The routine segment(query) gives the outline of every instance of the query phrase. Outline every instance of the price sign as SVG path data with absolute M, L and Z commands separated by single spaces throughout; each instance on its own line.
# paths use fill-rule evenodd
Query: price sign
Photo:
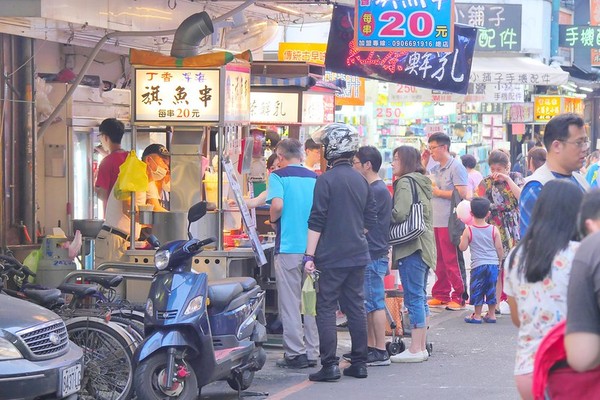
M 135 110 L 134 121 L 141 122 L 173 123 L 194 122 L 218 122 L 220 118 L 219 108 L 220 100 L 220 73 L 219 69 L 137 68 L 135 72 L 135 89 L 133 93 Z
M 454 0 L 356 0 L 355 35 L 355 41 L 359 50 L 415 51 L 419 52 L 440 51 L 451 52 L 454 47 L 453 38 Z

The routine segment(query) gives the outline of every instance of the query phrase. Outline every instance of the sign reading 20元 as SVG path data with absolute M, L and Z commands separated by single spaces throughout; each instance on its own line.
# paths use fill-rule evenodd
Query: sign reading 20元
M 356 0 L 355 39 L 358 50 L 367 51 L 376 50 L 399 51 L 403 50 L 421 52 L 440 51 L 449 52 L 453 51 L 453 36 L 454 0 Z

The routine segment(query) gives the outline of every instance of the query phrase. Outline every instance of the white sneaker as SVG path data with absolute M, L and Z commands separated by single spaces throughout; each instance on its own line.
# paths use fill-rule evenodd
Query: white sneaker
M 510 307 L 506 301 L 502 301 L 501 303 L 500 301 L 499 307 L 498 305 L 501 315 L 510 315 Z
M 429 354 L 427 350 L 425 350 L 421 352 L 422 355 L 424 359 L 424 361 L 427 361 L 429 357 Z
M 407 348 L 405 351 L 399 354 L 390 357 L 390 360 L 395 363 L 414 363 L 426 361 L 422 352 L 416 353 L 411 353 Z

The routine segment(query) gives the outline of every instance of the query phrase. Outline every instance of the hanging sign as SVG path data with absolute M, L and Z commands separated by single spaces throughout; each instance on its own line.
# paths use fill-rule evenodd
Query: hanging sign
M 522 6 L 514 4 L 455 4 L 457 20 L 455 22 L 472 26 L 479 28 L 477 42 L 475 50 L 480 51 L 506 51 L 519 52 L 521 49 L 521 30 Z
M 283 42 L 279 44 L 278 55 L 278 61 L 308 62 L 320 65 L 324 65 L 327 46 L 325 43 L 305 43 Z M 339 106 L 344 105 L 361 106 L 365 104 L 365 78 L 345 74 L 326 71 L 325 73 L 324 80 L 329 82 L 341 79 L 345 81 L 346 85 L 342 93 L 336 93 L 335 98 L 335 103 Z
M 397 51 L 401 50 L 422 52 L 437 51 L 451 52 L 454 47 L 454 15 L 453 10 L 454 0 L 407 0 L 398 1 L 390 0 L 356 0 L 356 18 L 353 22 L 355 27 L 354 40 L 357 49 L 366 51 L 377 50 Z
M 507 123 L 529 123 L 533 122 L 534 108 L 534 103 L 518 103 L 516 104 L 507 104 L 504 109 L 505 111 L 504 118 Z
M 219 108 L 220 102 L 220 69 L 188 69 L 166 68 L 135 68 L 134 108 L 134 122 L 178 123 L 189 122 L 218 122 L 220 118 Z
M 225 67 L 225 85 L 224 120 L 227 122 L 240 121 L 250 121 L 250 69 L 249 65 L 240 65 L 230 64 Z
M 303 93 L 302 98 L 302 124 L 325 124 L 334 122 L 335 105 L 333 96 L 317 94 Z
M 553 117 L 561 113 L 561 96 L 536 96 L 534 100 L 534 122 L 547 122 Z
M 250 118 L 251 122 L 263 122 L 289 124 L 299 124 L 299 118 L 298 114 L 299 106 L 299 93 L 267 92 L 257 91 L 253 90 L 250 94 L 251 101 L 250 106 Z
M 591 49 L 600 46 L 600 26 L 597 27 L 593 26 L 587 26 L 559 25 L 559 47 L 580 48 L 586 48 Z
M 360 51 L 352 40 L 354 33 L 353 27 L 354 13 L 354 8 L 342 6 L 335 6 L 332 16 L 326 56 L 326 68 L 330 71 L 386 81 L 399 83 L 457 93 L 467 93 L 469 77 L 476 37 L 476 29 L 472 27 L 456 26 L 454 30 L 454 50 L 450 52 L 427 52 L 385 51 Z

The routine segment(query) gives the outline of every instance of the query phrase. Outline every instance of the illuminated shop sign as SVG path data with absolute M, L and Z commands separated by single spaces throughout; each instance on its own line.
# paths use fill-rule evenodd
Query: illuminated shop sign
M 522 5 L 496 4 L 455 4 L 457 20 L 455 22 L 472 26 L 479 28 L 478 31 L 477 42 L 475 50 L 480 51 L 521 51 L 521 31 L 522 9 Z
M 220 70 L 213 69 L 137 68 L 135 72 L 135 81 L 134 102 L 135 107 L 134 120 L 138 122 L 162 122 L 166 123 L 179 122 L 218 122 L 220 118 L 219 110 L 220 100 Z
M 227 65 L 225 73 L 225 87 L 224 118 L 225 122 L 234 121 L 250 121 L 250 67 L 246 65 Z
M 556 115 L 560 114 L 561 110 L 561 96 L 537 96 L 534 100 L 534 118 L 535 122 L 546 122 Z
M 253 91 L 251 92 L 250 113 L 250 121 L 255 122 L 288 123 L 296 124 L 300 122 L 298 114 L 299 106 L 299 93 L 265 92 Z
M 283 42 L 279 44 L 278 57 L 278 61 L 306 62 L 320 65 L 324 65 L 327 43 L 305 43 Z M 325 73 L 324 80 L 329 82 L 341 79 L 345 81 L 346 86 L 340 94 L 336 92 L 335 99 L 335 103 L 339 106 L 343 105 L 360 106 L 365 105 L 365 78 L 345 74 L 326 71 Z
M 385 50 L 392 51 L 404 50 L 421 52 L 436 51 L 451 52 L 454 47 L 454 35 L 453 10 L 454 0 L 404 0 L 400 1 L 386 0 L 356 0 L 356 12 L 354 40 L 358 50 L 377 51 Z
M 334 122 L 335 105 L 333 96 L 329 95 L 314 94 L 304 93 L 302 96 L 302 124 L 322 124 Z
M 457 93 L 467 93 L 468 84 L 476 38 L 476 29 L 472 27 L 456 26 L 454 30 L 454 50 L 450 52 L 433 52 L 379 51 L 360 51 L 353 41 L 353 31 L 354 9 L 349 7 L 336 6 L 333 11 L 326 56 L 326 68 L 330 71 L 357 76 Z

